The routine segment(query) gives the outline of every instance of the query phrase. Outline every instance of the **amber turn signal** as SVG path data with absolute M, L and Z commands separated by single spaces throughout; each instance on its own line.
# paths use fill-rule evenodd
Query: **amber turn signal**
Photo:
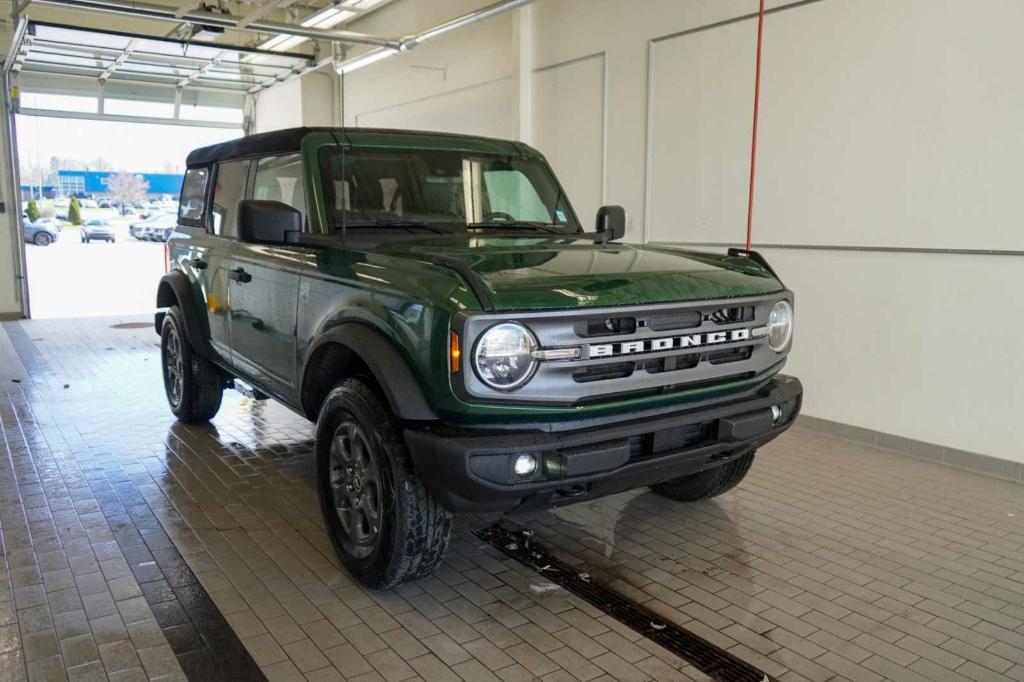
M 452 374 L 456 374 L 459 373 L 461 364 L 461 355 L 460 340 L 459 335 L 454 331 L 450 331 L 450 369 Z

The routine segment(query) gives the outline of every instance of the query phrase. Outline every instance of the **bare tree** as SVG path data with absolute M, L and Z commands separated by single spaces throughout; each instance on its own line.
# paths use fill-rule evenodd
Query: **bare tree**
M 122 213 L 126 213 L 126 207 L 131 204 L 141 202 L 149 190 L 149 184 L 141 175 L 128 173 L 119 173 L 108 176 L 107 188 L 115 202 L 121 205 Z

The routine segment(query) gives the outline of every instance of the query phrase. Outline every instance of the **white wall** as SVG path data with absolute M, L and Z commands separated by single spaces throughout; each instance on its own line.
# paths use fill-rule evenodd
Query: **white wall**
M 754 243 L 826 247 L 819 250 L 761 247 L 796 294 L 798 333 L 788 369 L 806 383 L 806 414 L 1023 462 L 1024 358 L 1016 348 L 1024 334 L 1024 304 L 1016 293 L 1024 266 L 1022 256 L 861 251 L 827 248 L 853 246 L 1024 250 L 1017 200 L 1024 137 L 1019 132 L 1024 93 L 1018 84 L 1024 49 L 1014 30 L 1024 22 L 1024 4 L 1011 0 L 962 3 L 925 0 L 824 0 L 767 16 Z M 506 111 L 459 94 L 516 76 L 516 60 L 524 59 L 532 72 L 530 107 L 532 142 L 550 158 L 584 218 L 596 202 L 621 203 L 631 216 L 627 239 L 657 241 L 739 243 L 744 239 L 755 31 L 753 19 L 672 37 L 669 36 L 754 11 L 756 3 L 742 0 L 538 0 L 531 7 L 531 54 L 520 55 L 513 16 L 489 21 L 347 76 L 345 109 L 348 124 L 387 120 L 389 125 L 495 132 L 510 129 L 519 103 L 510 100 Z M 412 34 L 484 4 L 462 0 L 401 0 L 353 25 L 354 29 L 396 35 Z
M 340 103 L 337 88 L 337 78 L 330 66 L 324 68 L 269 88 L 257 95 L 254 115 L 255 133 L 300 126 L 327 126 L 336 125 L 339 120 L 337 114 Z
M 515 84 L 510 76 L 422 98 L 351 114 L 356 126 L 391 128 L 414 128 L 424 130 L 470 134 L 508 138 L 516 137 L 517 126 L 516 111 L 508 107 L 508 101 L 515 101 Z
M 452 132 L 456 131 L 499 137 L 516 137 L 518 128 L 517 85 L 515 78 L 516 52 L 513 14 L 506 14 L 469 27 L 372 66 L 346 75 L 344 80 L 345 122 L 350 125 L 395 127 Z M 445 0 L 441 2 L 395 2 L 351 25 L 354 30 L 380 35 L 397 36 L 413 34 L 480 7 L 477 0 Z
M 1009 65 L 1024 63 L 1024 48 L 1012 29 L 1024 19 L 1024 4 L 992 0 L 979 4 L 827 0 L 770 16 L 766 25 L 754 241 L 767 244 L 1024 251 L 1019 209 L 1019 160 L 1024 154 L 1024 137 L 1018 133 L 1024 98 Z M 797 296 L 799 334 L 789 368 L 807 384 L 807 414 L 1007 459 L 1024 460 L 1024 432 L 1018 416 L 1024 404 L 1024 386 L 1004 378 L 1024 376 L 1024 357 L 1004 341 L 1024 334 L 1024 302 L 1007 294 L 1024 269 L 1020 256 L 762 248 Z M 651 98 L 650 239 L 659 241 L 742 242 L 748 167 L 754 24 L 752 20 L 654 43 Z
M 532 145 L 543 151 L 552 167 L 563 183 L 567 194 L 583 225 L 590 229 L 598 208 L 604 204 L 605 55 L 601 53 L 535 70 L 532 75 L 531 115 Z

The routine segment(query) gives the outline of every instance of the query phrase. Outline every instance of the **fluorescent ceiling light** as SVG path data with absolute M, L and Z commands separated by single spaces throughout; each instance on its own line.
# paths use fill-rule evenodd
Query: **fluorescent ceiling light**
M 279 34 L 261 44 L 260 49 L 279 51 L 287 51 L 299 45 L 308 39 L 302 36 L 295 36 L 283 34 Z
M 331 5 L 312 14 L 301 22 L 301 26 L 308 28 L 329 29 L 358 15 L 360 12 L 345 8 L 349 7 L 364 11 L 384 1 L 382 0 L 350 0 Z M 259 45 L 260 49 L 279 51 L 287 51 L 305 42 L 307 38 L 299 36 L 278 35 Z
M 357 15 L 357 12 L 349 11 L 337 6 L 332 6 L 315 13 L 302 22 L 302 26 L 323 29 L 330 28 L 348 19 Z
M 342 62 L 336 65 L 336 71 L 340 74 L 348 73 L 380 61 L 398 53 L 398 50 L 392 48 L 380 47 L 369 51 L 351 59 Z

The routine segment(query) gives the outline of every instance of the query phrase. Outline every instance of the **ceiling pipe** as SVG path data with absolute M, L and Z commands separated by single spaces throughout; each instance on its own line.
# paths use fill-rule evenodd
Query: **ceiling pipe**
M 338 63 L 334 66 L 339 74 L 345 74 L 388 58 L 400 52 L 412 49 L 428 41 L 464 27 L 478 23 L 517 8 L 530 4 L 534 0 L 503 0 L 439 25 L 415 35 L 404 38 L 395 45 L 388 45 L 364 52 L 350 59 Z
M 504 0 L 472 12 L 400 41 L 399 49 L 404 51 L 415 47 L 429 40 L 439 37 L 448 33 L 485 20 L 531 3 L 534 0 Z
M 312 28 L 260 19 L 241 26 L 242 17 L 193 11 L 177 17 L 175 7 L 123 0 L 33 0 L 35 4 L 104 12 L 179 23 L 184 22 L 221 27 L 258 33 L 272 33 L 303 37 L 309 39 L 398 49 L 401 45 L 400 41 L 348 31 L 338 31 Z

